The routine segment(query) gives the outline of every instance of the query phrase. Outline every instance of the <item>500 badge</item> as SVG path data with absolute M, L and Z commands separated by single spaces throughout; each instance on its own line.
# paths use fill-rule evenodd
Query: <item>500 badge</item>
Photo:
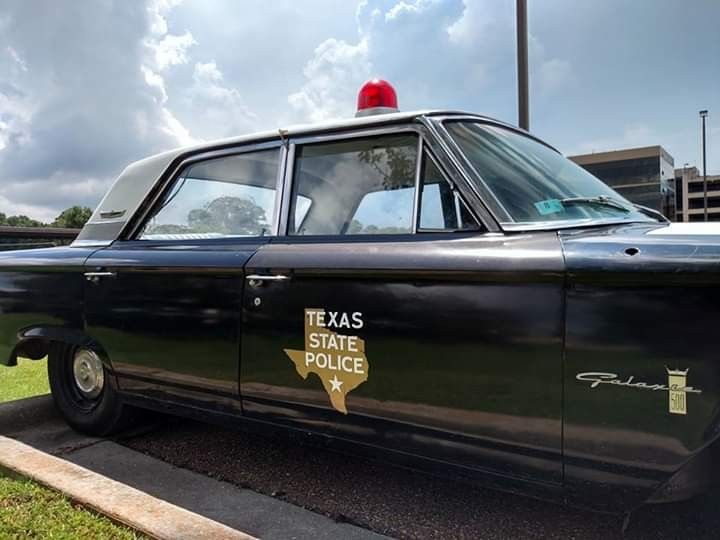
M 356 335 L 340 334 L 336 330 L 345 332 L 362 329 L 364 324 L 361 312 L 348 313 L 327 311 L 317 308 L 306 308 L 304 312 L 305 342 L 305 350 L 283 349 L 295 365 L 297 371 L 304 380 L 311 373 L 315 373 L 320 379 L 333 407 L 343 414 L 347 414 L 345 399 L 348 393 L 368 379 L 369 365 L 366 357 L 364 340 Z

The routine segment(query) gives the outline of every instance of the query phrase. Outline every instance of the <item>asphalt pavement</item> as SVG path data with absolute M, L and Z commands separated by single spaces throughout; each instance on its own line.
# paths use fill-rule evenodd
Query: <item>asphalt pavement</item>
M 346 521 L 388 536 L 400 538 L 424 538 L 523 539 L 528 538 L 603 539 L 622 538 L 622 517 L 569 508 L 524 497 L 457 483 L 361 458 L 344 456 L 332 451 L 300 445 L 289 439 L 207 425 L 180 419 L 174 419 L 149 432 L 122 442 L 130 447 L 182 467 L 276 498 L 330 517 L 336 521 Z M 720 489 L 703 497 L 681 503 L 647 506 L 633 514 L 625 535 L 626 539 L 715 539 L 720 537 Z
M 381 540 L 381 536 L 368 530 L 346 522 L 340 522 L 281 500 L 167 463 L 119 444 L 115 441 L 80 435 L 69 428 L 59 416 L 49 396 L 44 396 L 0 404 L 0 435 L 20 441 L 36 449 L 89 470 L 111 480 L 141 491 L 153 497 L 255 537 L 267 540 L 333 540 L 339 538 L 350 540 Z M 54 485 L 67 487 L 74 479 L 69 476 L 64 479 L 58 478 Z M 134 436 L 151 429 L 153 425 L 145 425 L 135 430 Z M 156 512 L 157 519 L 162 521 L 170 515 L 164 512 Z M 103 511 L 104 505 L 98 505 L 93 508 Z M 88 482 L 87 489 L 91 489 L 93 482 Z
M 113 440 L 81 436 L 69 429 L 55 412 L 49 396 L 0 405 L 0 432 L 169 502 L 261 538 L 315 538 L 379 539 L 381 535 L 400 538 L 424 538 L 523 539 L 527 538 L 600 539 L 621 538 L 622 518 L 584 511 L 442 479 L 366 459 L 345 456 L 329 450 L 299 444 L 293 439 L 225 428 L 167 417 Z M 644 507 L 632 516 L 625 539 L 712 539 L 720 537 L 720 489 L 688 502 Z

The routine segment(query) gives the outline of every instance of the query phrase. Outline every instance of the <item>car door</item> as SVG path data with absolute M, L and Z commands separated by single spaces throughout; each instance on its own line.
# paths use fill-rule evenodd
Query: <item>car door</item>
M 87 332 L 102 345 L 118 377 L 121 389 L 136 396 L 165 399 L 197 400 L 201 406 L 225 409 L 239 409 L 238 390 L 239 365 L 240 312 L 245 264 L 256 250 L 268 241 L 277 226 L 279 193 L 285 150 L 275 143 L 194 157 L 179 168 L 179 172 L 165 187 L 133 234 L 95 253 L 86 263 L 86 308 Z
M 241 389 L 245 414 L 264 420 L 322 432 L 358 442 L 452 463 L 481 471 L 558 483 L 561 479 L 561 436 L 563 292 L 562 257 L 556 235 L 549 233 L 509 235 L 484 232 L 447 178 L 421 134 L 412 130 L 365 136 L 340 136 L 296 142 L 290 147 L 294 157 L 291 191 L 286 187 L 287 233 L 262 246 L 248 263 L 243 315 Z

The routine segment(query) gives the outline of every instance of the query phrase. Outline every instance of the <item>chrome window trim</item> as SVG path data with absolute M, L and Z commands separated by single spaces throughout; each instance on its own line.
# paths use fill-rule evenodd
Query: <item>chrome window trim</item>
M 512 221 L 512 217 L 490 188 L 476 169 L 469 161 L 456 142 L 445 128 L 444 123 L 448 118 L 442 117 L 434 117 L 433 122 L 439 131 L 439 136 L 447 146 L 447 151 L 454 159 L 456 165 L 464 171 L 468 171 L 480 181 L 480 186 L 470 178 L 467 178 L 471 187 L 476 193 L 480 199 L 484 201 L 488 210 L 493 216 L 498 223 L 506 223 Z M 501 127 L 507 127 L 502 124 L 495 122 L 486 122 L 473 117 L 449 117 L 454 121 L 471 121 L 479 123 L 484 123 Z
M 423 117 L 424 122 L 440 149 L 437 153 L 439 157 L 437 161 L 441 162 L 441 157 L 445 156 L 449 163 L 445 168 L 445 174 L 450 178 L 452 183 L 464 197 L 465 204 L 481 226 L 489 232 L 499 232 L 503 230 L 500 225 L 500 221 L 486 202 L 485 195 L 478 190 L 476 185 L 468 175 L 467 171 L 454 153 L 449 143 L 454 143 L 441 124 L 436 122 L 436 119 L 445 117 Z M 475 121 L 486 121 L 483 117 L 458 115 L 458 118 L 466 118 Z M 452 175 L 447 174 L 447 170 L 456 171 L 457 177 L 460 181 L 452 181 Z M 494 198 L 493 192 L 488 192 L 487 197 Z M 504 125 L 498 121 L 497 125 Z M 469 199 L 472 204 L 467 204 Z M 445 136 L 450 142 L 446 141 Z
M 627 220 L 608 218 L 610 219 L 593 219 L 571 220 L 554 221 L 532 222 L 505 222 L 501 224 L 506 232 L 555 231 L 569 229 L 594 227 L 599 226 L 634 224 L 663 225 L 660 222 L 648 221 L 636 219 Z
M 303 146 L 311 144 L 329 142 L 337 140 L 348 140 L 358 138 L 366 138 L 385 135 L 404 133 L 415 133 L 423 136 L 426 132 L 423 125 L 418 123 L 409 123 L 405 124 L 397 124 L 366 129 L 358 129 L 347 131 L 335 131 L 331 133 L 310 135 L 301 135 L 290 138 L 291 142 L 298 146 Z
M 278 170 L 276 178 L 275 197 L 273 212 L 273 221 L 270 236 L 277 236 L 280 225 L 280 215 L 283 195 L 282 190 L 285 174 L 285 170 L 287 166 L 288 148 L 287 144 L 281 144 L 278 166 Z
M 292 161 L 289 160 L 285 178 L 285 200 L 282 211 L 281 229 L 282 233 L 277 235 L 288 238 L 321 238 L 330 236 L 340 238 L 370 236 L 382 236 L 380 235 L 301 235 L 289 234 L 290 211 L 292 203 L 295 171 L 298 153 L 297 148 L 301 146 L 353 139 L 366 138 L 405 133 L 417 135 L 419 147 L 425 133 L 422 124 L 399 124 L 368 129 L 335 132 L 327 134 L 304 136 L 290 137 L 290 145 L 292 149 Z M 417 190 L 418 172 L 416 163 L 415 180 L 415 190 L 413 205 L 413 217 L 415 216 L 417 199 Z M 410 233 L 400 233 L 392 236 L 398 237 L 415 233 L 414 223 Z
M 505 219 L 501 219 L 493 213 L 502 231 L 511 232 L 547 231 L 598 226 L 616 225 L 630 223 L 647 223 L 643 220 L 625 220 L 612 218 L 606 219 L 590 219 L 529 222 L 520 222 L 514 221 L 509 213 L 488 186 L 482 177 L 468 159 L 454 140 L 447 131 L 444 125 L 445 121 L 467 121 L 499 127 L 512 131 L 536 141 L 562 155 L 560 151 L 546 142 L 517 127 L 487 118 L 470 115 L 439 115 L 431 117 L 433 124 L 437 123 L 437 127 L 440 133 L 445 136 L 449 144 L 448 152 L 454 157 L 459 156 L 466 165 L 479 180 L 491 199 L 506 213 Z M 469 182 L 472 188 L 477 187 L 470 178 Z M 488 207 L 488 211 L 493 211 Z
M 449 178 L 433 154 L 432 150 L 424 147 L 423 151 L 427 156 L 433 163 L 440 173 L 444 181 L 449 185 L 453 195 L 454 207 L 456 214 L 456 223 L 460 224 L 462 221 L 461 205 L 463 205 L 476 222 L 480 229 L 476 231 L 470 230 L 462 230 L 458 232 L 488 232 L 486 228 L 474 215 L 469 206 L 453 182 Z M 422 228 L 420 225 L 422 197 L 419 191 L 418 208 L 417 232 L 423 233 L 428 232 L 451 232 L 447 229 L 436 229 Z
M 278 140 L 244 144 L 240 146 L 195 154 L 179 161 L 172 169 L 171 173 L 164 172 L 165 178 L 158 181 L 152 188 L 157 190 L 152 199 L 143 201 L 143 203 L 133 216 L 129 218 L 126 227 L 120 233 L 115 241 L 120 240 L 143 241 L 137 237 L 142 231 L 144 225 L 158 203 L 175 182 L 186 167 L 196 163 L 231 156 L 270 150 L 278 149 L 278 173 L 276 177 L 274 211 L 279 209 L 279 192 L 282 186 L 283 175 L 280 174 L 280 169 L 284 169 L 285 150 L 282 140 Z M 263 238 L 277 235 L 277 226 L 279 221 L 276 214 L 273 218 L 272 230 L 269 235 L 261 236 L 228 236 L 227 240 L 250 238 Z M 145 194 L 145 200 L 151 194 Z
M 423 141 L 423 137 L 419 135 L 418 139 L 416 159 L 415 175 L 414 182 L 415 188 L 413 196 L 412 221 L 411 233 L 416 234 L 418 230 L 418 222 L 420 214 L 420 210 L 419 206 L 420 202 L 420 187 L 422 169 L 423 153 L 424 148 Z
M 454 169 L 460 177 L 459 183 L 450 170 L 437 156 L 447 155 L 448 159 L 454 158 L 442 144 L 432 125 L 427 122 L 429 116 L 417 116 L 414 123 L 403 123 L 358 130 L 336 131 L 326 134 L 316 134 L 309 136 L 299 135 L 290 137 L 290 152 L 286 169 L 281 221 L 278 236 L 289 238 L 310 238 L 314 236 L 288 235 L 289 217 L 293 189 L 297 152 L 297 147 L 312 144 L 403 133 L 416 133 L 419 138 L 419 149 L 427 151 L 453 190 L 458 192 L 462 201 L 480 226 L 487 232 L 500 232 L 501 229 L 493 215 L 487 211 L 481 197 L 476 195 L 481 207 L 468 203 L 468 198 L 459 184 L 472 186 L 472 182 L 466 177 L 462 168 L 455 164 Z M 418 233 L 419 206 L 419 196 L 418 185 L 422 154 L 418 153 L 413 214 L 413 229 L 411 233 L 393 235 L 397 237 L 411 235 Z M 468 115 L 458 115 L 476 120 L 485 118 Z M 361 236 L 373 237 L 377 235 L 350 235 L 354 238 Z M 348 235 L 329 235 L 339 237 Z
M 294 175 L 295 166 L 296 146 L 295 142 L 290 142 L 288 147 L 286 163 L 283 176 L 282 195 L 277 236 L 288 236 L 289 216 L 292 194 L 292 179 Z

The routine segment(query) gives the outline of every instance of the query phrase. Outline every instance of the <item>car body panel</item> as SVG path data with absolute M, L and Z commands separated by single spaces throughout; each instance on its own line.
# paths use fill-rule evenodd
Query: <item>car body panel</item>
M 87 334 L 103 344 L 120 379 L 119 384 L 122 391 L 154 395 L 161 399 L 171 399 L 191 393 L 211 392 L 219 398 L 219 406 L 239 411 L 238 390 L 239 369 L 240 309 L 244 279 L 244 265 L 263 241 L 238 239 L 229 241 L 117 242 L 110 247 L 99 250 L 87 262 L 87 270 L 113 273 L 115 275 L 88 282 L 86 289 Z
M 492 234 L 426 235 L 345 241 L 295 238 L 277 239 L 261 248 L 248 264 L 248 273 L 288 274 L 290 279 L 245 289 L 241 389 L 246 414 L 272 421 L 288 423 L 474 468 L 561 484 L 561 372 L 563 312 L 563 262 L 559 242 L 554 232 L 510 237 Z M 285 351 L 305 349 L 304 309 L 321 308 L 330 312 L 355 314 L 364 320 L 362 330 L 339 329 L 337 333 L 362 336 L 369 368 L 366 381 L 347 395 L 347 415 L 336 413 L 316 375 L 303 379 Z
M 720 344 L 716 323 L 720 310 L 720 236 L 677 236 L 671 226 L 630 225 L 561 233 L 567 266 L 567 307 L 564 436 L 567 487 L 589 496 L 593 489 L 620 488 L 629 505 L 640 503 L 668 477 L 717 439 L 719 425 L 720 363 L 717 354 Z M 672 406 L 667 388 L 647 389 L 641 385 L 670 385 L 668 371 L 683 371 L 684 384 L 702 392 L 684 392 L 684 408 Z M 591 386 L 598 376 L 585 373 L 608 373 L 627 385 L 603 383 Z
M 95 250 L 88 248 L 57 247 L 15 251 L 0 252 L 0 364 L 15 365 L 15 350 L 19 343 L 31 338 L 40 336 L 49 332 L 56 335 L 68 332 L 81 332 L 83 327 L 83 266 L 85 259 Z

